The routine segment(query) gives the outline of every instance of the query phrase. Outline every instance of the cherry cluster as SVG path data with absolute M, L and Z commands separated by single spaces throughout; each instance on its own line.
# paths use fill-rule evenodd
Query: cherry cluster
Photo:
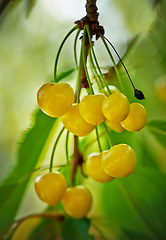
M 88 94 L 82 98 L 79 103 L 74 103 L 75 96 L 74 91 L 71 85 L 67 83 L 46 83 L 38 89 L 37 97 L 38 105 L 43 112 L 49 116 L 55 118 L 60 117 L 65 128 L 76 136 L 81 137 L 85 136 L 92 132 L 97 125 L 102 124 L 106 122 L 108 126 L 118 132 L 126 131 L 139 131 L 145 126 L 147 119 L 147 112 L 142 104 L 135 102 L 130 104 L 126 96 L 113 86 L 109 86 L 110 95 L 106 89 L 103 90 L 104 93 Z M 68 188 L 65 177 L 59 172 L 51 172 L 36 178 L 35 188 L 39 198 L 50 205 L 55 205 L 61 201 L 66 212 L 69 215 L 76 218 L 82 218 L 87 214 L 91 206 L 92 198 L 88 189 L 81 185 Z M 133 149 L 128 144 L 118 144 L 113 146 L 108 150 L 90 154 L 87 159 L 85 164 L 89 176 L 98 182 L 102 183 L 111 181 L 115 178 L 121 178 L 126 177 L 133 173 L 136 167 L 136 155 Z

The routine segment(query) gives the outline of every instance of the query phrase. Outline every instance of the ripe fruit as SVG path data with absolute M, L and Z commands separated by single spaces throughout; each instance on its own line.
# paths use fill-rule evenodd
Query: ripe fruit
M 108 182 L 114 179 L 112 178 L 114 177 L 109 176 L 103 169 L 101 166 L 101 159 L 102 153 L 94 153 L 89 155 L 86 161 L 86 168 L 88 173 L 90 177 L 94 179 L 96 181 L 101 183 Z
M 85 136 L 91 132 L 95 127 L 95 126 L 88 123 L 83 119 L 80 113 L 79 108 L 79 104 L 73 104 L 69 111 L 61 118 L 64 125 L 68 130 L 69 131 L 73 133 L 74 135 L 79 136 Z
M 119 145 L 115 145 L 110 149 L 104 152 L 103 153 L 101 159 L 101 165 L 105 172 L 109 175 L 113 177 L 119 178 L 126 177 L 132 173 L 135 170 L 136 166 L 136 155 L 134 151 L 129 145 L 125 144 L 117 144 Z
M 50 205 L 55 205 L 61 201 L 67 189 L 67 182 L 64 176 L 59 172 L 51 172 L 44 175 L 42 175 L 36 178 L 35 183 L 35 189 L 37 194 L 40 199 Z
M 120 122 L 124 120 L 127 116 L 129 111 L 129 102 L 126 96 L 121 93 L 113 93 L 103 101 L 102 108 L 103 113 L 108 120 L 115 122 Z
M 145 125 L 147 121 L 147 114 L 146 110 L 143 105 L 142 105 L 138 103 L 133 103 L 131 104 L 130 105 L 130 109 L 129 113 L 127 117 L 124 121 L 121 122 L 121 124 L 126 130 L 131 131 L 138 131 L 142 129 Z
M 72 87 L 67 83 L 47 83 L 43 85 L 42 85 L 38 91 L 37 94 L 37 98 L 38 104 L 41 110 L 46 114 L 51 117 L 60 117 L 64 115 L 71 107 L 74 101 L 74 91 Z
M 113 93 L 116 93 L 121 91 L 116 87 L 117 86 L 112 85 L 108 85 L 108 87 L 113 95 Z M 107 96 L 109 96 L 108 89 L 105 87 L 104 89 Z
M 119 133 L 124 131 L 125 130 L 122 126 L 120 122 L 113 122 L 107 119 L 106 122 L 109 128 L 115 131 L 115 132 L 119 132 Z
M 101 123 L 105 121 L 105 115 L 104 117 L 101 107 L 102 109 L 102 106 L 103 100 L 107 97 L 103 94 L 98 94 L 96 95 L 86 95 L 81 101 L 79 105 L 79 109 L 80 113 L 84 120 L 93 125 L 101 124 Z
M 86 216 L 90 209 L 91 208 L 92 198 L 91 194 L 87 188 L 83 186 L 75 186 L 77 187 L 68 188 L 62 200 L 62 202 L 64 209 L 68 215 L 74 218 L 82 218 L 85 216 Z

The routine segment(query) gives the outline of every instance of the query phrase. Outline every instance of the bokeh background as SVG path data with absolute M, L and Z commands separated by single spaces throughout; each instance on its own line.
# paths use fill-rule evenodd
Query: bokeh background
M 2 182 L 10 172 L 16 163 L 18 149 L 25 130 L 29 128 L 34 121 L 34 110 L 39 108 L 37 106 L 36 95 L 37 91 L 42 84 L 53 80 L 53 72 L 56 53 L 63 38 L 66 34 L 73 26 L 75 21 L 82 18 L 85 14 L 85 0 L 35 0 L 17 0 L 10 3 L 0 16 L 0 181 Z M 165 14 L 166 12 L 165 1 L 145 0 L 98 0 L 99 18 L 100 23 L 105 29 L 105 34 L 111 41 L 116 48 L 123 59 L 137 88 L 143 90 L 146 97 L 143 103 L 147 109 L 149 120 L 159 119 L 166 120 L 166 102 L 157 91 L 156 87 L 161 78 L 165 80 L 166 68 L 166 52 L 165 43 L 166 35 Z M 151 167 L 150 161 L 152 157 L 164 180 L 163 174 L 165 174 L 166 168 L 166 151 L 163 145 L 166 145 L 165 138 L 161 139 L 162 145 L 145 129 L 145 132 L 135 133 L 132 142 L 132 135 L 123 134 L 122 139 L 133 144 L 137 150 L 138 155 L 146 156 L 147 165 Z M 34 193 L 33 187 L 29 186 L 24 199 L 21 203 L 16 216 L 19 218 L 35 212 L 39 212 L 46 206 L 42 203 L 40 203 Z M 73 38 L 71 37 L 65 45 L 65 49 L 62 53 L 58 67 L 58 73 L 74 68 L 73 45 Z M 101 186 L 90 180 L 87 184 L 91 184 L 97 197 L 93 211 L 94 213 L 96 207 L 102 212 L 109 208 L 108 204 L 115 204 L 115 199 L 106 201 L 105 206 L 105 210 L 101 209 L 101 202 L 104 202 L 103 198 L 107 199 L 105 187 L 101 189 Z M 103 68 L 107 70 L 111 67 L 111 63 L 101 49 L 101 43 L 96 42 L 96 50 L 98 58 Z M 132 89 L 129 84 L 124 70 L 120 67 L 121 74 L 122 78 L 125 83 L 126 92 L 130 100 L 133 102 Z M 126 217 L 116 218 L 113 213 L 114 219 L 118 224 L 129 230 L 129 223 L 125 225 L 124 222 L 128 221 Z M 112 187 L 115 194 L 123 200 L 121 195 L 124 190 L 121 184 L 119 194 L 116 185 Z M 132 211 L 130 213 L 125 211 L 124 205 L 118 210 L 122 212 L 122 216 L 135 215 Z M 165 234 L 163 230 L 164 220 L 162 220 L 161 226 L 157 226 L 156 237 L 160 228 L 162 229 L 162 238 Z M 150 203 L 151 199 L 155 194 L 148 194 L 145 203 Z M 119 136 L 112 132 L 114 142 L 119 142 Z M 70 81 L 74 84 L 76 73 L 70 75 Z M 137 193 L 141 193 L 142 183 L 137 185 Z M 140 215 L 136 213 L 138 215 L 132 225 L 135 226 Z M 142 150 L 144 146 L 147 146 L 148 154 Z M 147 228 L 153 229 L 153 224 L 149 223 Z M 103 191 L 103 197 L 100 196 L 98 189 Z M 141 206 L 133 206 L 134 211 Z M 49 164 L 49 156 L 45 162 Z M 152 177 L 150 181 L 153 182 L 153 175 L 149 175 Z M 118 59 L 113 52 L 117 63 Z M 137 182 L 142 178 L 139 175 Z M 128 239 L 144 239 L 142 238 L 131 238 Z M 148 237 L 145 239 L 158 239 Z M 156 209 L 152 215 L 154 218 Z M 149 214 L 145 221 L 150 218 Z M 130 186 L 129 193 L 133 186 Z M 142 227 L 144 223 L 139 224 Z M 29 200 L 33 198 L 33 202 Z M 155 204 L 150 209 L 152 210 Z M 138 231 L 137 226 L 135 231 Z M 145 194 L 144 189 L 142 193 Z

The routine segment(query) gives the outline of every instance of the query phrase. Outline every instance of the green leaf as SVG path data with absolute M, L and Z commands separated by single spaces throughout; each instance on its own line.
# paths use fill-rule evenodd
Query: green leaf
M 39 110 L 36 114 L 35 124 L 26 132 L 24 138 L 20 144 L 18 151 L 16 164 L 9 174 L 0 187 L 0 219 L 2 219 L 0 226 L 0 233 L 2 233 L 12 222 L 16 214 L 19 207 L 25 191 L 30 179 L 32 171 L 34 170 L 39 160 L 43 150 L 47 143 L 48 138 L 55 123 L 56 119 L 51 118 L 47 116 Z
M 90 224 L 90 220 L 86 218 L 80 219 L 76 219 L 68 217 L 64 220 L 64 221 L 62 225 L 62 234 L 61 232 L 62 238 L 64 240 L 71 240 L 75 239 L 80 240 L 85 240 L 92 239 L 91 234 L 90 236 L 88 232 L 89 230 Z
M 40 223 L 36 226 L 35 227 L 30 234 L 27 240 L 33 240 L 31 239 L 40 240 L 51 240 L 55 238 L 56 238 L 57 234 L 57 233 L 56 229 L 58 224 L 55 220 L 47 218 L 41 218 L 41 219 Z M 49 232 L 48 230 L 49 228 Z
M 143 238 L 139 239 L 165 239 L 166 235 L 165 225 L 166 219 L 166 211 L 165 207 L 166 197 L 166 188 L 165 184 L 166 180 L 166 175 L 161 173 L 161 172 L 152 168 L 139 168 L 140 169 L 128 177 L 123 179 L 116 179 L 108 184 L 103 185 L 102 199 L 104 203 L 102 206 L 105 214 L 110 220 L 110 222 L 114 222 L 114 224 L 119 226 L 124 234 L 124 236 L 119 236 L 118 240 L 119 239 L 123 239 L 127 235 L 128 239 L 133 239 L 134 233 L 138 232 Z
M 29 16 L 32 10 L 36 3 L 36 0 L 27 0 L 26 3 L 26 17 L 30 17 Z
M 152 120 L 148 122 L 146 126 L 147 130 L 151 132 L 156 139 L 166 148 L 166 120 Z
M 66 71 L 59 74 L 56 79 L 56 82 L 58 82 L 63 79 L 69 76 L 69 75 L 75 71 L 75 69 L 70 69 Z

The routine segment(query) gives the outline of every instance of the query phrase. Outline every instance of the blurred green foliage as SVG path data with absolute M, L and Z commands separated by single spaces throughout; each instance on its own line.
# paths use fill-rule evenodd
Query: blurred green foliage
M 155 90 L 155 82 L 158 77 L 166 74 L 166 50 L 165 46 L 166 32 L 166 1 L 152 1 L 120 0 L 107 2 L 107 12 L 114 2 L 114 6 L 120 14 L 123 24 L 126 28 L 126 33 L 129 37 L 128 41 L 123 43 L 120 49 L 125 46 L 126 52 L 122 51 L 124 55 L 123 60 L 128 69 L 136 87 L 144 92 L 146 99 L 141 102 L 147 107 L 149 121 L 144 129 L 137 133 L 125 132 L 121 134 L 109 131 L 114 144 L 121 143 L 126 143 L 132 146 L 137 155 L 138 163 L 135 173 L 124 179 L 116 179 L 109 183 L 101 185 L 88 178 L 83 182 L 92 190 L 94 205 L 88 219 L 78 221 L 67 217 L 62 226 L 62 236 L 64 240 L 68 240 L 75 235 L 77 239 L 94 239 L 89 230 L 96 236 L 100 235 L 100 239 L 115 239 L 122 240 L 129 239 L 133 240 L 142 239 L 166 239 L 165 225 L 166 219 L 165 203 L 166 199 L 166 148 L 166 103 L 160 99 Z M 54 138 L 54 134 L 57 130 L 59 122 L 46 116 L 38 110 L 31 120 L 33 122 L 22 138 L 18 148 L 16 142 L 21 131 L 27 127 L 29 122 L 29 116 L 36 104 L 36 92 L 41 84 L 47 81 L 52 81 L 55 55 L 61 39 L 70 25 L 66 22 L 62 23 L 49 16 L 45 11 L 41 3 L 32 1 L 11 1 L 5 9 L 1 17 L 0 32 L 0 93 L 1 97 L 0 108 L 1 116 L 0 121 L 1 127 L 0 150 L 1 178 L 5 178 L 0 185 L 0 229 L 1 235 L 13 221 L 16 217 L 25 215 L 21 207 L 26 200 L 30 201 L 34 194 L 33 190 L 29 194 L 27 189 L 32 189 L 33 170 L 38 166 L 49 151 Z M 71 73 L 74 67 L 73 52 L 73 41 L 69 40 L 65 53 L 59 66 L 60 77 L 66 77 L 66 81 L 74 82 L 75 72 Z M 98 151 L 93 132 L 88 138 L 81 138 L 79 143 L 81 151 L 86 155 L 93 151 Z M 131 102 L 135 101 L 132 89 L 122 66 L 118 63 L 126 94 Z M 106 136 L 101 137 L 104 148 L 108 149 L 108 142 Z M 56 164 L 61 163 L 60 155 L 63 149 L 59 147 Z M 109 81 L 118 85 L 116 77 L 113 73 Z M 99 58 L 101 59 L 106 56 L 102 52 Z M 41 207 L 43 212 L 45 208 L 44 203 Z M 107 63 L 106 67 L 110 67 L 111 62 Z M 16 148 L 19 149 L 15 158 Z M 68 175 L 66 168 L 63 173 Z M 29 203 L 24 206 L 32 207 Z M 102 126 L 99 131 L 102 135 Z M 46 162 L 49 165 L 49 156 Z M 40 223 L 37 228 L 40 232 Z M 67 234 L 72 230 L 72 235 Z M 72 152 L 72 144 L 69 151 Z M 107 61 L 103 60 L 102 65 Z M 100 46 L 100 42 L 95 44 Z M 55 230 L 53 225 L 51 230 Z

